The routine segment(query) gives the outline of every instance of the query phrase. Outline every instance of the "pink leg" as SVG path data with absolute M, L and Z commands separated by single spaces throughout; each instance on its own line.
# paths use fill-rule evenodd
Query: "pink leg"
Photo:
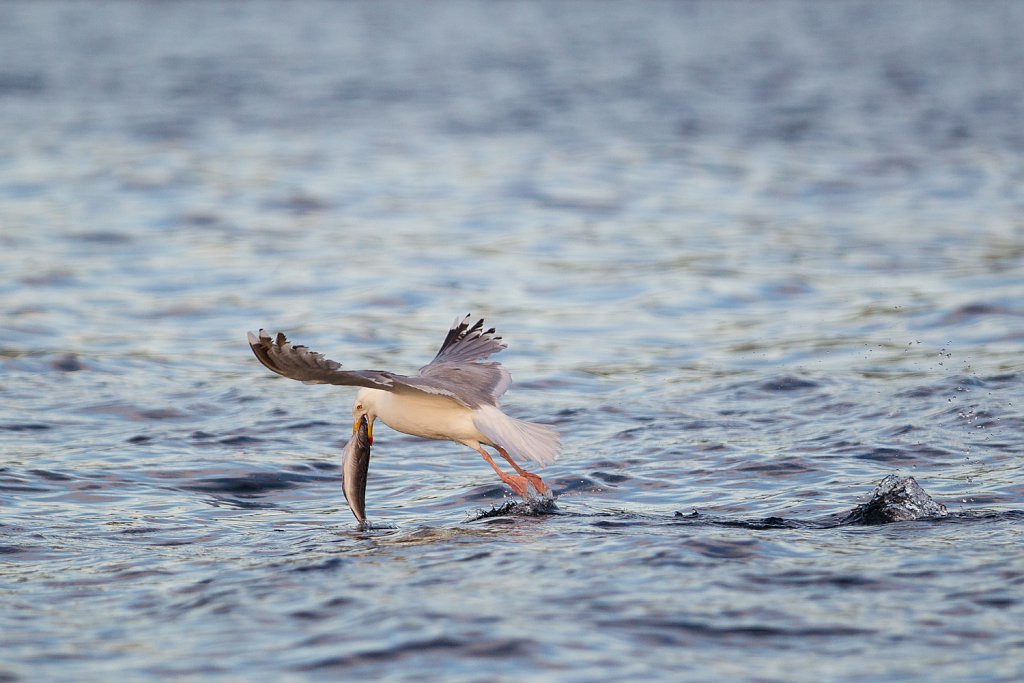
M 499 476 L 505 484 L 511 487 L 518 496 L 525 499 L 528 497 L 530 480 L 524 476 L 519 476 L 509 475 L 502 471 L 494 461 L 492 457 L 481 447 L 476 449 L 491 466 Z
M 506 450 L 499 446 L 494 446 L 502 457 L 512 465 L 519 475 L 527 479 L 536 489 L 542 495 L 547 495 L 551 492 L 548 486 L 544 483 L 540 476 L 529 472 L 519 466 L 511 457 Z

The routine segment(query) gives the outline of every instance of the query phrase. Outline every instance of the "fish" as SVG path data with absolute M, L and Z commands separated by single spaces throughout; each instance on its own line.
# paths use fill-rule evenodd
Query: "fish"
M 352 512 L 361 527 L 366 527 L 365 500 L 365 493 L 371 450 L 371 440 L 369 434 L 369 427 L 367 419 L 364 415 L 360 420 L 358 428 L 352 435 L 343 452 L 343 493 Z

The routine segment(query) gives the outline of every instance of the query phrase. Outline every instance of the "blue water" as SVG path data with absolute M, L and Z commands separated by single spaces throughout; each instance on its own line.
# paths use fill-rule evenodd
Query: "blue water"
M 0 681 L 215 680 L 505 680 L 1012 681 L 1024 678 L 1024 74 L 1024 4 L 935 2 L 892 3 L 314 3 L 0 3 L 0 606 Z M 470 312 L 487 317 L 511 347 L 499 357 L 515 378 L 504 405 L 512 415 L 555 425 L 564 435 L 565 455 L 542 473 L 557 495 L 556 510 L 502 510 L 509 493 L 472 450 L 377 429 L 366 500 L 374 531 L 358 532 L 340 491 L 340 452 L 349 434 L 353 390 L 296 383 L 268 373 L 249 352 L 244 332 L 266 326 L 352 366 L 412 372 L 432 357 L 452 318 Z M 912 475 L 951 515 L 874 527 L 814 525 L 853 508 L 888 474 Z

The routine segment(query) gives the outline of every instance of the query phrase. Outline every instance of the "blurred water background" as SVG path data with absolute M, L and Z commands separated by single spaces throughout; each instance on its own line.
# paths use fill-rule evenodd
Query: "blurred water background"
M 1024 677 L 1024 410 L 1024 4 L 940 2 L 477 2 L 403 3 L 3 2 L 0 12 L 0 680 L 509 680 L 1012 681 Z M 262 369 L 245 344 L 245 331 L 267 326 L 351 366 L 411 372 L 431 358 L 453 316 L 479 313 L 504 334 L 514 384 L 504 403 L 512 415 L 557 425 L 566 453 L 542 473 L 558 494 L 557 512 L 476 517 L 508 499 L 488 466 L 468 448 L 377 431 L 366 504 L 377 531 L 359 533 L 340 493 L 340 457 L 354 391 L 285 381 Z M 799 524 L 852 509 L 887 474 L 913 475 L 952 515 L 879 527 L 816 528 Z

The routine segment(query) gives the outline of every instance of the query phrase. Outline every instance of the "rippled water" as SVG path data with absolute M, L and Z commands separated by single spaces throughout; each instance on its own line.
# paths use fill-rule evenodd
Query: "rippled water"
M 1024 42 L 1024 6 L 1016 3 L 332 3 L 9 3 L 0 4 L 0 587 L 0 680 L 358 680 L 1017 680 L 1024 675 L 1024 411 Z M 543 474 L 558 496 L 555 510 L 512 509 L 491 469 L 468 449 L 378 430 L 366 500 L 376 531 L 358 532 L 340 491 L 340 462 L 353 391 L 280 380 L 262 368 L 246 347 L 245 331 L 268 326 L 352 366 L 413 371 L 432 356 L 452 317 L 472 311 L 497 326 L 511 347 L 501 358 L 516 380 L 504 403 L 513 415 L 558 425 L 566 453 Z M 890 473 L 914 476 L 951 516 L 872 527 L 816 524 L 854 508 Z

